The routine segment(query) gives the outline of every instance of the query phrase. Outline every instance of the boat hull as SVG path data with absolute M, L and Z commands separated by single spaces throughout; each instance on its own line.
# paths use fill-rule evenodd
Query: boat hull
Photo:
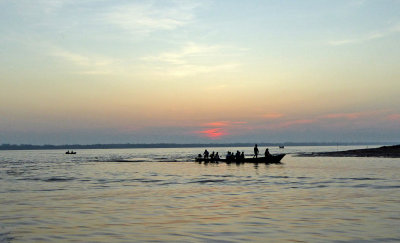
M 230 159 L 232 160 L 222 159 L 215 160 L 200 158 L 196 158 L 195 161 L 200 163 L 202 162 L 206 163 L 215 162 L 236 163 L 258 163 L 273 164 L 277 164 L 281 163 L 281 159 L 286 155 L 284 154 L 278 154 L 276 155 L 272 155 L 265 157 L 251 158 L 247 158 L 240 160 Z

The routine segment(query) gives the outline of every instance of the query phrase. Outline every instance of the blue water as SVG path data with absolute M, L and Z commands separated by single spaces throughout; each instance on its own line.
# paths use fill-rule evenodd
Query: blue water
M 207 242 L 366 242 L 400 242 L 400 159 L 386 158 L 361 158 L 295 157 L 294 152 L 331 151 L 356 148 L 355 147 L 288 147 L 284 149 L 270 148 L 271 153 L 288 153 L 280 165 L 256 165 L 198 164 L 191 160 L 205 148 L 78 150 L 76 155 L 66 155 L 60 150 L 32 151 L 0 151 L 0 242 Z M 208 148 L 224 154 L 228 150 L 240 150 L 250 155 L 252 148 Z

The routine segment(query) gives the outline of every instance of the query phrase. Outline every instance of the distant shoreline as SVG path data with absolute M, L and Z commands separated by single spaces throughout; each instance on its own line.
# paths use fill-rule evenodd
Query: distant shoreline
M 385 146 L 377 148 L 365 149 L 349 150 L 345 151 L 327 152 L 318 152 L 308 153 L 298 154 L 298 156 L 305 157 L 374 157 L 395 158 L 400 158 L 400 145 L 395 145 L 391 146 Z
M 49 150 L 64 149 L 68 150 L 72 149 L 76 150 L 81 149 L 118 149 L 141 148 L 198 148 L 221 147 L 253 147 L 255 143 L 190 143 L 186 144 L 170 143 L 159 143 L 137 144 L 125 143 L 127 144 L 92 144 L 88 145 L 76 144 L 54 145 L 49 145 L 15 144 L 4 144 L 0 145 L 0 150 Z M 346 146 L 369 145 L 379 145 L 392 144 L 387 142 L 381 143 L 332 143 L 327 143 L 309 142 L 307 143 L 285 142 L 283 143 L 256 143 L 260 146 L 267 147 L 292 146 Z

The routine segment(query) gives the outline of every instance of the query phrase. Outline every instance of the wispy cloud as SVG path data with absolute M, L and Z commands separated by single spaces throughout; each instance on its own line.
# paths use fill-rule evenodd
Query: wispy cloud
M 156 61 L 173 64 L 187 64 L 187 58 L 195 58 L 206 57 L 214 54 L 223 50 L 224 48 L 223 46 L 213 45 L 204 45 L 193 43 L 186 43 L 181 49 L 173 52 L 165 52 L 155 56 L 144 57 L 143 60 L 152 61 Z
M 214 45 L 207 45 L 190 42 L 183 45 L 183 47 L 175 51 L 164 52 L 157 55 L 144 57 L 141 60 L 152 63 L 164 74 L 181 77 L 185 76 L 221 71 L 232 70 L 241 65 L 238 62 L 230 61 L 217 62 L 225 57 L 231 58 L 244 50 L 233 48 L 228 46 Z
M 72 2 L 68 0 L 38 0 L 34 1 L 14 1 L 16 6 L 18 6 L 19 10 L 25 14 L 34 14 L 38 13 L 43 14 L 52 14 L 56 12 L 62 8 L 62 7 L 67 4 Z
M 221 57 L 225 51 L 225 47 L 213 45 L 200 45 L 192 43 L 189 43 L 179 50 L 175 52 L 168 52 L 162 53 L 156 56 L 151 56 L 140 58 L 141 61 L 147 61 L 146 66 L 151 67 L 151 74 L 172 76 L 175 77 L 181 77 L 195 75 L 203 73 L 207 73 L 232 70 L 238 67 L 239 63 L 230 62 L 220 63 L 213 60 Z M 135 61 L 135 60 L 120 59 L 97 54 L 85 53 L 80 53 L 74 52 L 57 47 L 51 48 L 50 55 L 53 56 L 58 57 L 75 65 L 81 68 L 80 73 L 93 74 L 124 73 L 129 67 L 129 63 Z
M 116 59 L 107 57 L 102 57 L 95 55 L 84 55 L 56 48 L 49 54 L 53 56 L 58 57 L 75 65 L 81 68 L 80 73 L 89 74 L 107 74 L 118 71 L 118 65 L 115 65 L 120 62 Z
M 240 64 L 236 63 L 228 63 L 226 64 L 222 64 L 211 66 L 213 65 L 183 65 L 178 67 L 170 68 L 164 71 L 165 74 L 172 76 L 178 77 L 182 77 L 191 76 L 199 74 L 216 72 L 221 71 L 226 71 L 233 70 L 240 66 Z
M 320 116 L 319 118 L 326 119 L 347 119 L 352 120 L 359 119 L 367 117 L 375 116 L 383 112 L 384 111 L 368 111 L 364 112 L 360 112 L 344 113 L 333 113 Z
M 202 125 L 202 126 L 211 127 L 222 127 L 235 126 L 240 125 L 247 124 L 247 122 L 241 121 L 219 121 L 215 122 L 211 122 L 203 124 Z
M 328 44 L 334 46 L 339 46 L 344 45 L 361 43 L 378 39 L 384 38 L 386 37 L 394 34 L 400 32 L 400 24 L 396 24 L 396 25 L 390 27 L 384 30 L 372 32 L 358 37 L 345 39 L 335 40 L 329 41 Z
M 217 122 L 212 122 L 203 124 L 203 126 L 212 127 L 225 127 L 229 125 L 229 122 L 223 121 L 219 121 Z
M 321 118 L 332 119 L 356 119 L 362 116 L 364 114 L 363 113 L 358 113 L 360 112 L 356 113 L 334 113 L 321 116 Z
M 267 119 L 277 119 L 283 117 L 284 115 L 280 113 L 265 113 L 267 114 L 262 114 L 261 117 Z
M 298 119 L 296 120 L 292 120 L 280 123 L 277 127 L 278 128 L 286 128 L 295 126 L 300 125 L 304 125 L 316 123 L 318 121 L 315 119 Z
M 377 126 L 377 124 L 384 124 L 388 121 L 400 121 L 400 114 L 389 114 L 390 110 L 370 110 L 370 111 L 339 113 L 332 113 L 320 115 L 298 117 L 296 118 L 287 115 L 280 117 L 274 118 L 274 115 L 271 115 L 271 119 L 263 119 L 247 124 L 247 126 L 256 129 L 276 130 L 289 129 L 293 128 L 298 129 L 313 126 L 327 129 L 336 128 L 355 127 L 359 126 L 360 127 Z
M 130 3 L 126 5 L 113 7 L 103 16 L 108 22 L 126 30 L 136 32 L 149 33 L 158 30 L 172 30 L 189 24 L 195 17 L 194 10 L 201 5 L 198 3 L 187 1 L 175 1 L 167 3 L 163 2 L 159 2 L 147 1 L 148 2 L 136 3 Z

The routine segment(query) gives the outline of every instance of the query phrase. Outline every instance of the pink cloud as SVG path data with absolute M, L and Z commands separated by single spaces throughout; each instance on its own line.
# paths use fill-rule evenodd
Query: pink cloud
M 393 121 L 400 121 L 400 114 L 392 114 L 388 116 L 387 119 Z
M 381 116 L 383 115 L 381 114 L 386 112 L 386 110 L 375 110 L 371 111 L 360 112 L 344 113 L 334 113 L 321 116 L 320 118 L 325 119 L 345 119 L 352 120 L 369 117 L 376 116 Z
M 203 126 L 210 127 L 225 127 L 229 125 L 229 122 L 223 121 L 219 121 L 217 122 L 212 122 L 203 124 Z
M 311 124 L 318 123 L 318 120 L 316 119 L 298 119 L 296 120 L 292 120 L 280 122 L 276 122 L 259 126 L 259 128 L 270 129 L 281 129 L 288 128 L 296 126 L 306 125 Z
M 235 122 L 229 121 L 218 121 L 216 122 L 211 122 L 203 124 L 202 126 L 209 127 L 226 127 L 245 124 L 248 122 L 238 121 L 233 121 Z
M 204 130 L 199 131 L 195 131 L 194 133 L 202 135 L 212 139 L 217 139 L 229 134 L 234 134 L 239 132 L 245 128 L 243 124 L 247 124 L 247 122 L 239 121 L 218 121 L 214 122 L 210 122 L 202 124 L 201 127 L 204 127 Z
M 213 139 L 217 139 L 222 137 L 223 136 L 229 134 L 221 128 L 212 128 L 214 129 L 209 129 L 195 132 L 203 135 L 209 138 Z

